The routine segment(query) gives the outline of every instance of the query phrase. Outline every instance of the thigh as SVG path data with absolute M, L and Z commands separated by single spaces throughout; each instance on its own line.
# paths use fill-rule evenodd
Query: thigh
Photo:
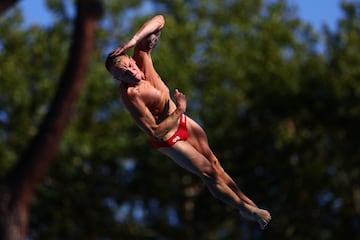
M 186 141 L 180 141 L 171 147 L 164 147 L 157 149 L 162 153 L 169 157 L 176 163 L 185 169 L 197 175 L 201 176 L 205 173 L 211 172 L 212 170 L 211 162 L 188 142 Z
M 202 127 L 196 122 L 192 119 L 188 117 L 187 118 L 187 128 L 189 133 L 189 137 L 187 140 L 195 149 L 203 155 L 209 160 L 213 161 L 217 160 L 211 149 L 209 145 L 208 140 L 206 133 Z

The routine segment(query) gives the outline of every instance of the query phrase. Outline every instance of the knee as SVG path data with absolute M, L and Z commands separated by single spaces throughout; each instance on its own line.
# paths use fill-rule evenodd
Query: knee
M 223 192 L 225 183 L 220 174 L 218 174 L 214 169 L 211 171 L 206 171 L 202 172 L 201 177 L 202 180 L 212 195 L 217 199 L 222 200 L 223 198 L 221 193 Z
M 211 185 L 219 183 L 221 180 L 221 175 L 217 170 L 217 169 L 214 165 L 210 164 L 205 170 L 204 168 L 202 172 L 201 170 L 201 177 L 206 184 L 211 184 Z

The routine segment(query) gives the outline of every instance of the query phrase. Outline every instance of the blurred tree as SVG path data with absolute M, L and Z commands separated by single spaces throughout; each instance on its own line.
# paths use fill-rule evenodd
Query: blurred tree
M 77 17 L 76 17 L 72 43 L 69 52 L 68 61 L 62 73 L 57 91 L 39 127 L 29 145 L 25 147 L 18 160 L 5 175 L 1 184 L 0 211 L 1 215 L 0 228 L 0 237 L 5 240 L 18 239 L 25 239 L 27 235 L 27 230 L 29 215 L 29 205 L 32 199 L 37 186 L 48 168 L 48 166 L 56 154 L 60 141 L 72 110 L 72 107 L 80 92 L 86 75 L 95 38 L 95 33 L 97 22 L 101 15 L 101 4 L 97 1 L 87 1 L 79 0 L 77 3 Z M 24 101 L 24 98 L 32 96 L 32 88 L 38 87 L 29 84 L 30 89 L 15 96 L 9 96 L 1 97 L 5 107 L 1 112 L 9 126 L 15 121 L 20 120 L 17 112 L 11 113 L 15 110 L 10 101 Z M 11 62 L 3 71 L 4 78 L 14 76 L 10 71 L 17 73 L 21 62 L 26 62 L 25 56 L 33 57 L 24 50 L 18 55 L 20 62 Z M 25 44 L 28 36 L 14 33 L 16 36 L 22 38 L 14 38 L 14 43 L 10 37 L 7 41 L 3 41 L 2 45 L 5 50 L 10 52 L 20 44 Z M 40 54 L 47 50 L 36 44 L 37 49 L 34 53 Z M 2 139 L 12 142 L 12 135 L 6 133 Z M 29 79 L 27 73 L 27 69 L 22 69 L 25 71 L 23 79 Z M 35 32 L 34 37 L 43 37 Z M 9 85 L 15 84 L 8 81 Z M 3 60 L 9 62 L 5 57 Z M 4 29 L 5 32 L 11 29 Z M 41 69 L 47 66 L 41 66 Z M 15 120 L 12 118 L 19 118 Z
M 16 4 L 19 0 L 2 0 L 0 3 L 0 14 L 2 13 Z

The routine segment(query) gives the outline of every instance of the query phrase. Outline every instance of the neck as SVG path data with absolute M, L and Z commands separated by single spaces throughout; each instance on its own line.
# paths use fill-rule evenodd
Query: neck
M 141 80 L 137 82 L 125 82 L 121 81 L 121 85 L 123 85 L 125 87 L 134 87 L 138 85 L 140 85 L 138 84 L 142 81 Z

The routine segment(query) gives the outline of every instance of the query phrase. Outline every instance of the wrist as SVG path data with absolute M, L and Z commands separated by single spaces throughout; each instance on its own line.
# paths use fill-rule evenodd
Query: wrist
M 183 114 L 185 113 L 185 109 L 177 107 L 175 111 L 175 114 L 179 117 Z

